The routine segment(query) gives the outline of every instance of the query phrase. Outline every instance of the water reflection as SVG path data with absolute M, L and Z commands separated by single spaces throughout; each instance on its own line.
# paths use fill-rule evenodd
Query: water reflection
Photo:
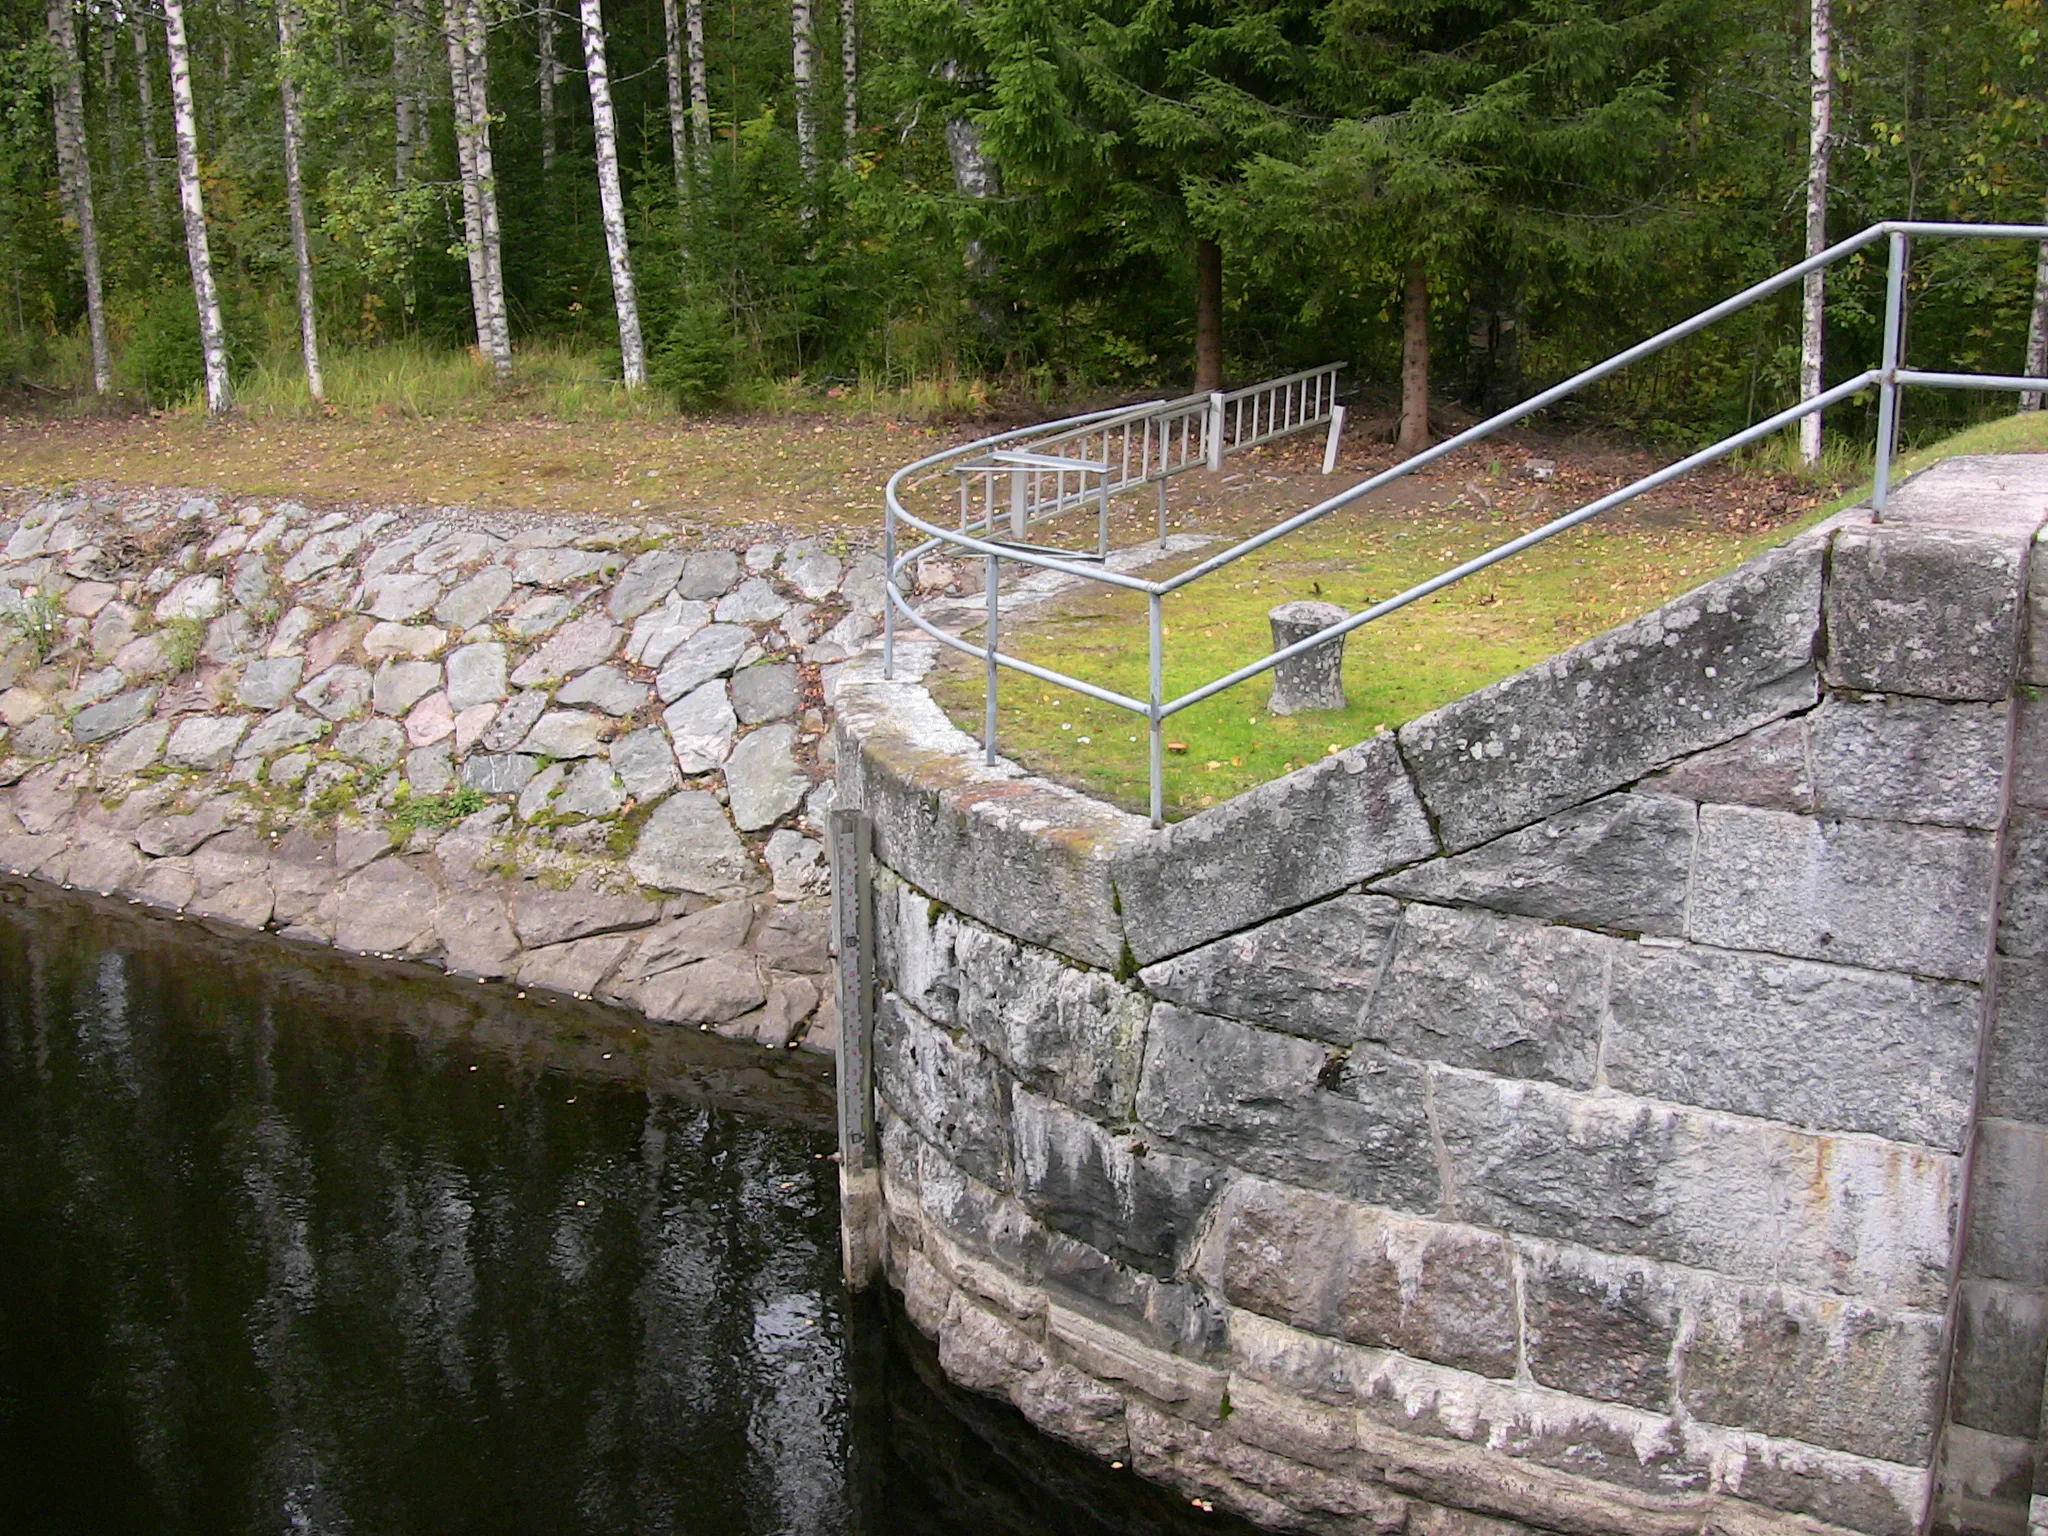
M 1008 1410 L 951 1392 L 938 1381 L 928 1348 L 885 1303 L 851 1308 L 839 1286 L 828 1081 L 821 1067 L 576 1007 L 545 1009 L 499 991 L 308 956 L 7 887 L 0 896 L 0 1524 L 13 1533 L 525 1532 L 834 1533 L 1177 1532 L 1225 1524 L 1033 1434 Z

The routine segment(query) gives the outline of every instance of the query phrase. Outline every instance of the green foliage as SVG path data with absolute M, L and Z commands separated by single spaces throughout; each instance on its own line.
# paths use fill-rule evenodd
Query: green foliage
M 140 398 L 144 403 L 159 406 L 175 404 L 199 389 L 204 380 L 204 359 L 197 310 L 190 290 L 166 285 L 151 295 L 134 321 L 126 346 L 121 349 L 116 370 L 116 385 Z
M 63 608 L 57 599 L 48 593 L 35 592 L 22 595 L 12 606 L 0 612 L 0 622 L 31 647 L 39 663 L 49 659 L 62 637 Z
M 836 6 L 817 6 L 819 166 L 808 182 L 797 160 L 788 12 L 775 4 L 707 14 L 713 133 L 678 183 L 669 148 L 661 13 L 653 0 L 605 6 L 635 269 L 659 396 L 628 398 L 592 361 L 617 344 L 585 110 L 569 88 L 540 122 L 532 7 L 492 7 L 491 126 L 518 374 L 507 390 L 464 354 L 474 336 L 445 72 L 431 35 L 416 62 L 430 120 L 409 174 L 396 172 L 393 0 L 311 1 L 289 72 L 303 89 L 311 240 L 331 410 L 432 415 L 504 407 L 581 419 L 795 401 L 883 400 L 909 388 L 968 403 L 985 377 L 1018 403 L 1183 385 L 1193 341 L 1193 243 L 1221 244 L 1228 366 L 1238 377 L 1343 355 L 1369 389 L 1396 378 L 1402 269 L 1419 260 L 1430 278 L 1438 387 L 1497 406 L 1795 259 L 1804 145 L 1804 0 L 862 0 L 861 131 L 841 143 Z M 2043 0 L 1923 0 L 1842 8 L 1833 227 L 1838 234 L 1890 215 L 2033 221 L 2048 198 L 2048 94 L 2040 90 Z M 283 195 L 274 10 L 212 5 L 190 9 L 208 228 L 245 410 L 313 413 L 297 358 L 291 242 Z M 173 406 L 196 392 L 202 370 L 173 179 L 161 33 L 153 30 L 150 174 L 126 10 L 80 10 L 96 210 L 120 385 L 138 403 Z M 90 391 L 79 244 L 57 186 L 42 6 L 0 0 L 0 380 L 11 401 Z M 1796 294 L 1610 382 L 1578 409 L 1598 422 L 1677 441 L 1718 434 L 1784 403 L 1795 389 Z M 1925 243 L 1912 301 L 1915 362 L 2015 371 L 2034 287 L 2028 250 Z M 1844 374 L 1875 354 L 1882 272 L 1866 262 L 1830 277 L 1830 353 Z M 1914 400 L 1934 425 L 1982 409 L 1966 395 Z M 959 179 L 976 139 L 993 170 L 985 186 Z
M 175 618 L 166 621 L 158 635 L 166 664 L 172 677 L 181 676 L 192 669 L 204 644 L 207 627 L 206 621 L 193 618 Z
M 401 800 L 394 808 L 392 822 L 401 829 L 409 831 L 424 827 L 441 828 L 451 826 L 484 809 L 488 803 L 486 796 L 475 787 L 466 785 L 450 793 L 439 796 L 412 796 Z
M 701 408 L 723 403 L 732 391 L 742 355 L 740 339 L 734 334 L 732 319 L 725 307 L 705 297 L 692 297 L 679 307 L 651 363 L 649 373 L 655 385 L 673 392 L 685 408 Z

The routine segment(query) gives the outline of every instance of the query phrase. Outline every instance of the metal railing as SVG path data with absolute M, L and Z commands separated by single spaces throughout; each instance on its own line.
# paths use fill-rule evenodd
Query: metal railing
M 1221 469 L 1223 456 L 1296 433 L 1325 421 L 1333 423 L 1323 473 L 1333 471 L 1335 446 L 1342 427 L 1344 407 L 1336 403 L 1337 372 L 1345 365 L 1338 363 L 1305 370 L 1234 391 L 1208 396 L 1216 429 L 1211 438 L 1210 469 Z
M 1157 487 L 1158 538 L 1164 539 L 1168 480 L 1194 469 L 1220 469 L 1225 456 L 1321 426 L 1329 427 L 1323 472 L 1332 472 L 1345 410 L 1336 400 L 1341 361 L 1288 375 L 1229 393 L 1196 394 L 1067 419 L 980 441 L 956 452 L 944 472 L 958 477 L 958 531 L 994 527 L 1006 508 L 1011 540 L 1022 541 L 1032 523 L 1084 506 L 1099 507 L 1097 559 L 1108 558 L 1108 501 L 1152 483 Z
M 1223 455 L 1326 420 L 1341 429 L 1341 414 L 1305 415 L 1296 426 L 1286 392 L 1335 368 L 1314 370 L 1195 404 L 1199 397 L 1083 416 L 991 437 L 908 464 L 891 475 L 885 490 L 884 670 L 891 676 L 898 614 L 942 644 L 982 660 L 986 675 L 985 756 L 995 762 L 999 672 L 1005 668 L 1147 718 L 1149 733 L 1149 810 L 1154 826 L 1163 825 L 1163 728 L 1165 720 L 1229 688 L 1377 620 L 1874 386 L 1878 393 L 1877 448 L 1870 505 L 1881 514 L 1887 500 L 1896 445 L 1900 391 L 1907 386 L 2048 393 L 2048 378 L 1919 371 L 1900 366 L 1910 241 L 1916 237 L 2048 241 L 2048 226 L 1888 221 L 1866 229 L 1426 450 L 1173 575 L 1152 581 L 1108 568 L 1108 494 L 1147 477 L 1113 483 L 1109 456 L 1087 462 L 1102 479 L 1072 500 L 1011 503 L 1011 543 L 994 538 L 996 507 L 992 488 L 982 517 L 970 517 L 963 486 L 961 526 L 948 530 L 910 512 L 901 499 L 907 488 L 955 463 L 1027 440 L 1039 446 L 1096 440 L 1149 413 L 1203 411 L 1208 467 L 1218 467 Z M 1882 349 L 1878 365 L 1326 628 L 1173 698 L 1163 696 L 1163 599 L 1434 461 L 1473 444 L 1881 240 L 1889 243 Z M 1149 691 L 1143 700 L 1006 654 L 1000 650 L 999 586 L 1005 561 L 1145 595 L 1148 608 Z M 905 569 L 941 546 L 980 556 L 985 562 L 986 620 L 980 645 L 944 631 L 917 611 L 900 585 Z M 1102 506 L 1096 553 L 1079 556 L 1020 542 L 1031 521 L 1070 509 L 1091 496 Z M 1333 399 L 1310 390 L 1305 409 L 1341 413 Z M 899 524 L 925 536 L 923 543 L 899 553 Z M 1234 402 L 1252 401 L 1248 419 L 1232 414 Z M 1161 544 L 1165 534 L 1162 472 Z

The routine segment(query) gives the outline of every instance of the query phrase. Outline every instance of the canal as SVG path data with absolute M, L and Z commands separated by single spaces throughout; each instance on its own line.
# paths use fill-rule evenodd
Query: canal
M 945 1387 L 927 1345 L 886 1299 L 850 1299 L 840 1288 L 828 1078 L 825 1066 L 564 1002 L 245 939 L 12 883 L 0 889 L 0 1521 L 10 1535 L 228 1536 L 232 1533 L 852 1533 L 1099 1534 L 1244 1529 L 1037 1435 L 1013 1410 Z

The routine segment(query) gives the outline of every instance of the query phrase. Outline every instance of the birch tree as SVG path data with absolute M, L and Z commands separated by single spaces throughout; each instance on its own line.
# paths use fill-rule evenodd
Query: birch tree
M 662 0 L 667 84 L 668 118 L 675 180 L 679 207 L 687 211 L 690 196 L 685 126 L 687 106 L 683 59 L 683 44 L 676 0 Z
M 692 131 L 696 173 L 701 184 L 708 175 L 711 128 L 704 41 L 703 0 L 684 0 L 684 11 L 690 87 Z
M 287 201 L 296 272 L 296 293 L 308 390 L 314 402 L 324 401 L 324 381 L 320 363 L 315 306 L 315 295 L 301 172 L 301 94 L 298 79 L 298 17 L 293 0 L 280 0 L 277 12 L 279 47 L 279 86 L 282 105 Z
M 475 137 L 469 115 L 470 95 L 459 0 L 444 0 L 443 29 L 450 79 L 454 134 L 464 226 L 464 253 L 470 281 L 472 308 L 479 349 L 488 356 L 492 351 L 489 296 L 475 154 Z
M 464 47 L 481 229 L 484 243 L 487 301 L 493 335 L 489 350 L 495 376 L 502 381 L 509 377 L 513 364 L 503 272 L 502 241 L 496 190 L 488 92 L 487 28 L 481 0 L 463 0 Z
M 152 223 L 161 201 L 161 164 L 155 137 L 155 103 L 153 81 L 153 65 L 147 30 L 142 12 L 130 12 L 129 26 L 136 67 L 138 98 L 139 136 Z
M 394 144 L 394 170 L 397 183 L 402 186 L 411 180 L 423 128 L 419 83 L 419 55 L 421 34 L 425 31 L 422 0 L 394 0 L 392 9 Z
M 176 170 L 190 268 L 201 333 L 208 412 L 217 417 L 232 408 L 232 396 L 227 365 L 224 327 L 211 259 L 199 172 L 196 120 L 183 0 L 163 0 L 176 142 Z
M 857 84 L 858 42 L 858 22 L 856 0 L 841 0 L 841 72 L 843 99 L 842 162 L 849 171 L 855 166 L 859 114 Z
M 1809 258 L 1825 250 L 1832 125 L 1832 90 L 1833 86 L 1831 0 L 1809 0 L 1810 131 L 1806 196 L 1805 248 Z M 1824 314 L 1824 273 L 1816 269 L 1804 278 L 1800 371 L 1801 399 L 1811 399 L 1823 390 Z M 1817 466 L 1822 454 L 1823 426 L 1820 412 L 1801 418 L 1800 450 L 1803 463 Z
M 486 37 L 479 0 L 444 0 L 443 26 L 448 55 L 465 226 L 465 244 L 479 348 L 489 360 L 495 376 L 501 380 L 510 376 L 512 360 L 504 296 L 501 252 L 488 114 Z
M 94 388 L 96 393 L 106 394 L 112 380 L 89 154 L 86 138 L 83 89 L 72 0 L 47 0 L 45 17 L 49 42 L 55 56 L 56 75 L 53 84 L 53 125 L 56 144 L 62 207 L 76 230 L 84 275 Z
M 602 218 L 619 331 L 624 382 L 630 390 L 645 386 L 646 368 L 633 275 L 631 269 L 618 164 L 616 128 L 610 91 L 600 0 L 581 0 L 581 15 L 586 71 L 592 108 Z
M 814 176 L 817 162 L 815 117 L 813 95 L 814 23 L 811 0 L 791 0 L 793 89 L 800 170 L 807 187 Z M 806 217 L 810 213 L 806 197 Z
M 552 171 L 557 157 L 556 106 L 555 92 L 559 82 L 560 70 L 556 37 L 556 14 L 553 0 L 540 0 L 537 27 L 539 112 L 543 171 Z

